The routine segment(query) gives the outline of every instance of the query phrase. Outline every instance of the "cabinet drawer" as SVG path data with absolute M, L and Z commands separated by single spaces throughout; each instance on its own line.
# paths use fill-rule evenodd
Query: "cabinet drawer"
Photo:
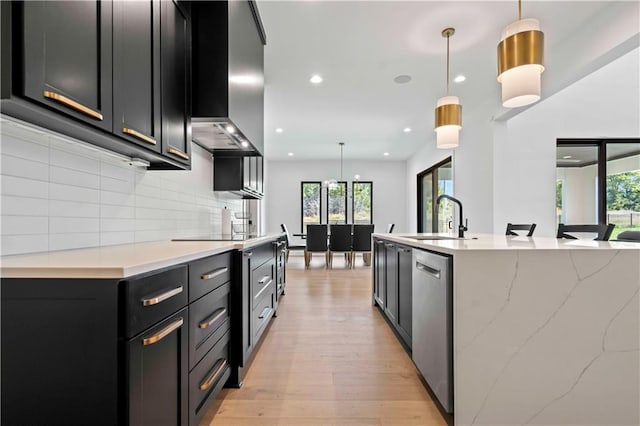
M 189 308 L 190 312 L 189 335 L 190 342 L 189 355 L 189 361 L 190 369 L 194 367 L 204 354 L 208 352 L 211 348 L 229 328 L 230 323 L 229 316 L 229 305 L 230 283 L 226 283 L 202 298 L 191 304 Z
M 260 266 L 269 260 L 273 258 L 275 253 L 274 248 L 277 243 L 274 241 L 268 243 L 245 250 L 245 253 L 251 253 L 251 264 L 253 268 Z
M 273 262 L 266 262 L 261 266 L 253 270 L 252 274 L 251 291 L 253 304 L 251 308 L 256 309 L 258 304 L 263 297 L 268 292 L 269 286 L 273 283 L 274 273 L 273 275 L 274 266 Z
M 121 285 L 125 314 L 124 328 L 122 332 L 126 337 L 131 337 L 187 305 L 187 285 L 188 281 L 187 274 L 187 266 L 180 266 L 166 271 L 135 279 L 121 281 Z
M 201 297 L 210 291 L 231 280 L 231 252 L 217 255 L 193 262 L 189 264 L 189 303 Z
M 197 365 L 189 375 L 189 409 L 190 425 L 198 425 L 202 416 L 206 411 L 209 402 L 215 398 L 226 382 L 230 375 L 230 369 L 228 359 L 228 353 L 230 336 L 230 332 L 227 331 Z
M 256 305 L 252 313 L 253 331 L 253 338 L 254 346 L 259 341 L 260 337 L 269 321 L 274 314 L 275 300 L 275 283 L 271 282 L 266 288 L 263 295 L 255 305 Z

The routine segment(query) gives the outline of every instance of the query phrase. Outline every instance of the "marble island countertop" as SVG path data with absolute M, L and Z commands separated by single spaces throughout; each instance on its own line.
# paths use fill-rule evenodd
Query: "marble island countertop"
M 194 260 L 236 249 L 240 250 L 252 247 L 278 238 L 284 234 L 276 233 L 241 241 L 159 241 L 50 252 L 0 257 L 0 278 L 76 278 L 119 279 Z
M 463 240 L 450 234 L 418 233 L 409 234 L 405 233 L 398 234 L 374 233 L 372 236 L 417 248 L 453 254 L 463 251 L 525 250 L 640 250 L 640 244 L 631 242 L 602 241 L 586 240 L 573 240 L 544 237 L 531 237 L 468 233 Z

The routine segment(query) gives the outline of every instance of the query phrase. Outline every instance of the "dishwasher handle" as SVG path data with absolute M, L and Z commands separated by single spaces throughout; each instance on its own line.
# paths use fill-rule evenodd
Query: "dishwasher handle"
M 441 277 L 441 273 L 440 269 L 436 269 L 426 265 L 420 262 L 416 261 L 416 269 L 417 269 L 434 277 L 438 279 L 442 278 Z

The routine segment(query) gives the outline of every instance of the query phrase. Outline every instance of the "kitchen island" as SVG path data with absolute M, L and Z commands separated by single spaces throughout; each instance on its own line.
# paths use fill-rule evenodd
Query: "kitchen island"
M 633 243 L 517 237 L 498 235 L 471 235 L 463 240 L 442 235 L 443 239 L 430 239 L 430 234 L 374 234 L 374 239 L 452 257 L 452 329 L 454 421 L 456 425 L 637 425 L 640 421 L 640 323 L 639 318 L 640 248 Z M 414 306 L 424 301 L 414 301 Z

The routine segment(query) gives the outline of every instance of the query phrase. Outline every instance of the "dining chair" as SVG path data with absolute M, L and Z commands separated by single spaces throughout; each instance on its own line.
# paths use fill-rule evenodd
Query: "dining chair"
M 633 242 L 640 243 L 640 231 L 624 231 L 617 235 L 616 240 L 612 240 L 614 241 L 618 241 Z
M 508 223 L 506 230 L 506 235 L 518 236 L 520 235 L 512 231 L 528 231 L 526 237 L 532 237 L 536 227 L 536 223 L 528 224 L 516 224 Z
M 387 233 L 392 233 L 395 226 L 395 224 L 393 223 L 389 223 L 387 229 Z
M 317 252 L 323 252 L 325 255 L 325 266 L 329 266 L 329 256 L 327 240 L 328 232 L 326 224 L 311 224 L 307 226 L 307 233 L 306 244 L 304 253 L 305 261 L 305 268 L 308 269 L 312 258 L 312 253 Z
M 352 257 L 351 259 L 352 251 L 352 235 L 353 225 L 349 224 L 334 224 L 330 226 L 329 243 L 329 260 L 328 265 L 331 270 L 333 262 L 333 254 L 337 252 L 344 253 L 348 266 L 351 267 Z
M 598 236 L 593 240 L 602 241 L 608 241 L 615 226 L 614 224 L 591 224 L 569 225 L 561 224 L 558 225 L 557 238 L 578 239 L 576 236 L 567 233 L 594 233 Z
M 363 261 L 366 266 L 371 266 L 371 259 L 372 243 L 371 236 L 374 230 L 374 224 L 357 224 L 353 226 L 353 238 L 351 256 L 351 267 L 353 268 L 355 264 L 355 254 L 361 252 L 363 256 Z
M 288 259 L 290 250 L 305 250 L 306 246 L 304 245 L 293 245 L 289 242 L 292 240 L 290 238 L 290 234 L 287 227 L 283 222 L 281 225 L 282 232 L 286 234 L 285 238 L 286 242 L 286 247 L 285 262 L 288 262 Z

